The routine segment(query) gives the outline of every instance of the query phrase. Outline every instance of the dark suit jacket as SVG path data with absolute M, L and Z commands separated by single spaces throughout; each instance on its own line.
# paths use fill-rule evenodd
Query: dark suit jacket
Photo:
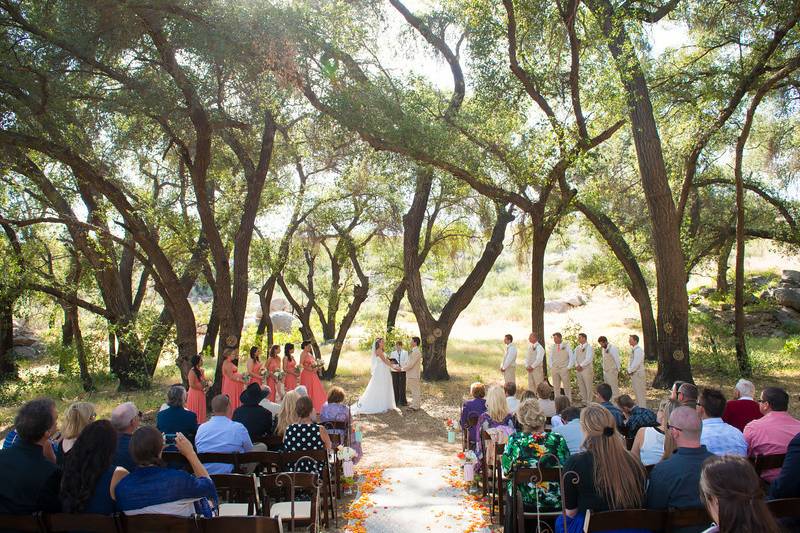
M 27 514 L 39 511 L 48 512 L 60 512 L 59 496 L 61 477 L 61 470 L 45 458 L 41 447 L 18 439 L 14 446 L 0 451 L 0 472 L 2 472 L 2 483 L 0 483 L 0 514 Z
M 232 419 L 233 421 L 241 423 L 247 430 L 251 440 L 267 435 L 271 435 L 273 431 L 273 418 L 271 412 L 257 404 L 246 404 L 239 407 L 234 411 Z
M 769 499 L 792 498 L 800 497 L 800 434 L 797 434 L 790 442 L 787 449 L 786 457 L 779 475 L 770 486 Z
M 157 416 L 157 429 L 163 433 L 168 434 L 181 433 L 193 442 L 198 428 L 197 417 L 195 413 L 180 407 L 173 407 L 171 406 L 159 412 Z

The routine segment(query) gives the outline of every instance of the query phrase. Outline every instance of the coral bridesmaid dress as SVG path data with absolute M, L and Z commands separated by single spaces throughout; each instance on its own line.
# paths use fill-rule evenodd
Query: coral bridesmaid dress
M 191 369 L 188 376 L 189 385 L 189 389 L 187 401 L 187 408 L 196 414 L 198 424 L 203 424 L 206 420 L 206 398 L 203 389 L 203 382 L 205 378 L 204 372 L 201 368 L 199 379 L 196 375 L 194 369 Z
M 230 411 L 228 414 L 229 418 L 232 417 L 232 412 L 241 405 L 240 396 L 244 388 L 244 382 L 228 378 L 223 371 L 222 387 L 221 394 L 227 394 L 230 400 Z M 232 375 L 239 377 L 237 366 L 230 362 L 226 361 L 223 365 L 230 365 L 232 368 Z
M 278 383 L 276 379 L 273 374 L 281 368 L 281 361 L 279 357 L 269 357 L 267 364 L 267 368 L 269 373 L 267 379 L 267 385 L 270 389 L 270 394 L 269 398 L 271 402 L 276 402 L 277 391 L 278 387 Z
M 301 362 L 303 369 L 300 378 L 300 384 L 306 387 L 310 398 L 314 406 L 315 411 L 319 413 L 327 400 L 327 395 L 316 371 L 313 367 L 316 361 L 313 355 L 309 354 L 305 354 L 302 358 Z
M 297 364 L 293 357 L 287 361 L 286 366 L 286 375 L 284 381 L 285 388 L 285 392 L 295 389 L 297 385 L 297 377 L 295 372 Z
M 262 367 L 263 369 L 263 365 L 260 361 L 254 363 L 249 373 L 250 377 L 250 383 L 258 383 L 262 387 L 264 383 L 264 379 L 261 373 Z

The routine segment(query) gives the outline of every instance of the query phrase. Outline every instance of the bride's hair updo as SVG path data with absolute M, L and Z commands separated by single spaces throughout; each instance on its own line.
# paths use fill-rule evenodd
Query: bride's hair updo
M 381 341 L 383 341 L 383 339 L 379 337 L 375 340 L 373 348 L 375 350 L 377 350 L 379 346 Z

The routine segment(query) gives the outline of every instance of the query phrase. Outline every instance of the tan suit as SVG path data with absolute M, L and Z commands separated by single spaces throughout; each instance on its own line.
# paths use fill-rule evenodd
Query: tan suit
M 402 369 L 406 374 L 406 384 L 412 395 L 412 401 L 410 407 L 416 409 L 421 409 L 421 393 L 420 374 L 422 355 L 419 347 L 414 347 L 409 355 L 407 364 Z
M 644 352 L 641 346 L 637 345 L 632 348 L 628 369 L 635 398 L 639 407 L 647 408 L 646 383 L 646 376 L 644 360 L 645 356 Z
M 574 356 L 568 344 L 562 342 L 560 345 L 552 344 L 549 351 L 549 362 L 555 395 L 559 395 L 561 387 L 563 386 L 565 395 L 571 400 L 571 385 L 570 381 L 569 370 L 574 364 Z
M 512 383 L 516 384 L 516 365 L 517 349 L 515 345 L 512 343 L 507 345 L 505 354 L 502 366 L 505 383 Z
M 616 347 L 609 343 L 602 351 L 602 364 L 604 381 L 612 387 L 612 398 L 616 399 L 619 395 L 619 371 L 621 366 L 620 361 L 619 352 Z
M 529 345 L 525 361 L 526 366 L 526 370 L 532 368 L 533 370 L 528 371 L 528 390 L 535 391 L 539 384 L 544 381 L 543 363 L 544 359 L 544 347 L 538 342 Z
M 593 399 L 593 358 L 594 354 L 593 347 L 588 343 L 576 346 L 574 354 L 576 365 L 577 382 L 579 387 L 580 394 L 584 402 L 588 405 Z M 582 370 L 577 370 L 578 365 L 582 366 Z

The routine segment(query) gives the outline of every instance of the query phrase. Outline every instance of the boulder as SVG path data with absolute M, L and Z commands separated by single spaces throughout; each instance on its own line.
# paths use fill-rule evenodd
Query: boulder
M 757 276 L 753 276 L 748 279 L 748 283 L 755 286 L 763 286 L 768 284 L 770 280 L 767 276 L 759 275 Z
M 566 302 L 562 301 L 552 301 L 550 302 L 545 302 L 544 307 L 544 312 L 559 313 L 563 313 L 567 312 L 572 309 L 572 306 Z
M 793 309 L 787 307 L 783 307 L 773 311 L 773 317 L 785 328 L 800 331 L 800 313 Z
M 710 287 L 701 287 L 697 292 L 701 297 L 707 298 L 715 293 L 716 291 L 714 288 Z
M 574 307 L 578 307 L 582 306 L 586 304 L 586 299 L 583 295 L 579 294 L 575 294 L 564 300 L 568 304 Z
M 782 270 L 782 277 L 781 281 L 791 286 L 800 287 L 800 271 L 792 270 Z
M 24 335 L 14 335 L 13 340 L 13 346 L 31 346 L 37 343 L 38 339 L 32 336 Z
M 291 312 L 291 307 L 287 299 L 281 298 L 273 298 L 270 304 L 270 313 L 279 312 Z M 257 315 L 259 319 L 261 315 Z M 259 310 L 260 313 L 260 307 Z
M 295 317 L 289 313 L 281 311 L 270 313 L 270 317 L 275 331 L 286 333 L 291 333 Z
M 12 350 L 12 352 L 16 358 L 27 359 L 33 359 L 37 357 L 38 353 L 33 347 L 29 346 L 15 346 Z
M 778 303 L 785 307 L 793 308 L 796 311 L 800 311 L 800 288 L 786 287 L 779 287 L 774 290 L 773 294 Z

